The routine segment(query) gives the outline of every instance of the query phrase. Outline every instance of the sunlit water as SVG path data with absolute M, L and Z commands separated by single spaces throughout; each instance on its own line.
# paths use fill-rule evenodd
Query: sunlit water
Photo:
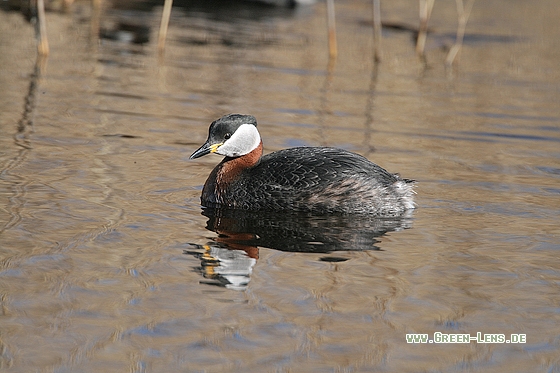
M 475 2 L 458 67 L 444 69 L 445 52 L 454 39 L 456 15 L 454 2 L 436 2 L 427 44 L 427 68 L 415 57 L 412 32 L 384 28 L 381 64 L 373 65 L 370 1 L 336 1 L 339 54 L 335 64 L 328 66 L 325 3 L 293 10 L 242 6 L 212 13 L 203 6 L 173 9 L 164 60 L 158 63 L 156 43 L 161 6 L 102 10 L 99 39 L 89 2 L 75 4 L 68 14 L 54 12 L 47 15 L 51 53 L 45 63 L 36 65 L 34 30 L 16 11 L 0 10 L 0 368 L 7 372 L 419 372 L 560 372 L 560 68 L 560 9 L 554 0 Z M 406 220 L 378 221 L 359 218 L 218 214 L 200 210 L 199 195 L 206 177 L 220 157 L 210 156 L 191 162 L 187 157 L 205 140 L 209 122 L 230 111 L 256 115 L 267 152 L 299 145 L 330 145 L 358 152 L 391 171 L 418 180 L 417 210 Z M 406 333 L 432 333 L 526 335 L 526 343 L 407 344 Z M 408 26 L 417 24 L 416 3 L 382 2 L 383 20 Z

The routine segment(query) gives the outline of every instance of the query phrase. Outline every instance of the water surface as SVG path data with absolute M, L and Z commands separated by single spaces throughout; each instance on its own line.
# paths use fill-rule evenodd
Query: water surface
M 560 25 L 560 10 L 554 0 L 475 2 L 459 64 L 449 71 L 442 64 L 456 28 L 455 3 L 436 2 L 424 65 L 415 57 L 411 31 L 384 28 L 381 64 L 373 64 L 370 1 L 336 1 L 339 56 L 333 65 L 327 59 L 324 3 L 293 10 L 245 6 L 218 12 L 198 4 L 178 4 L 173 10 L 164 60 L 158 61 L 156 43 L 161 7 L 156 5 L 104 7 L 97 32 L 89 3 L 77 2 L 68 13 L 50 12 L 47 17 L 51 53 L 46 61 L 36 64 L 34 29 L 15 11 L 0 9 L 0 336 L 0 368 L 7 372 L 235 372 L 440 372 L 560 372 L 560 234 L 558 226 L 560 187 Z M 187 158 L 205 140 L 209 122 L 230 111 L 256 115 L 267 152 L 299 145 L 339 146 L 361 154 L 393 172 L 418 180 L 417 211 L 404 221 L 375 221 L 329 218 L 213 215 L 202 211 L 198 202 L 202 184 L 220 157 L 210 156 L 192 162 Z M 526 343 L 407 344 L 406 333 L 526 334 Z M 416 7 L 403 2 L 382 2 L 382 18 L 387 22 L 416 25 Z

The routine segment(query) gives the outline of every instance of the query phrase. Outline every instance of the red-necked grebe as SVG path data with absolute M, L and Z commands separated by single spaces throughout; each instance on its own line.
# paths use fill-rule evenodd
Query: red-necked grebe
M 202 205 L 207 207 L 230 208 L 247 210 L 300 211 L 321 213 L 370 214 L 378 216 L 400 216 L 416 206 L 413 199 L 415 193 L 413 189 L 414 181 L 400 178 L 397 174 L 392 174 L 362 156 L 345 150 L 328 147 L 299 147 L 282 150 L 263 156 L 263 147 L 255 117 L 250 115 L 228 114 L 210 124 L 208 140 L 189 157 L 194 159 L 210 153 L 226 156 L 211 172 L 203 188 L 201 199 Z

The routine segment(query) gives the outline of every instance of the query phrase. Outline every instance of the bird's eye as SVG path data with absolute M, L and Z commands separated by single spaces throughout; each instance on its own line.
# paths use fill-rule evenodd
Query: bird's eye
M 226 140 L 230 138 L 231 138 L 231 134 L 230 133 L 226 133 L 224 136 L 224 140 L 225 138 Z

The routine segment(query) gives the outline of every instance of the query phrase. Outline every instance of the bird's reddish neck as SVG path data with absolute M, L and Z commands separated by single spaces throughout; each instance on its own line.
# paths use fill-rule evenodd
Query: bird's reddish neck
M 225 157 L 219 165 L 218 178 L 224 178 L 223 182 L 227 182 L 235 179 L 239 174 L 243 170 L 255 166 L 259 161 L 263 153 L 263 146 L 262 139 L 258 146 L 253 150 L 247 154 L 239 157 Z
M 263 152 L 262 140 L 254 150 L 247 154 L 239 157 L 225 157 L 213 170 L 209 176 L 204 186 L 202 194 L 202 200 L 214 203 L 223 204 L 226 192 L 230 184 L 239 177 L 240 173 L 245 169 L 252 167 L 259 163 L 261 157 Z

